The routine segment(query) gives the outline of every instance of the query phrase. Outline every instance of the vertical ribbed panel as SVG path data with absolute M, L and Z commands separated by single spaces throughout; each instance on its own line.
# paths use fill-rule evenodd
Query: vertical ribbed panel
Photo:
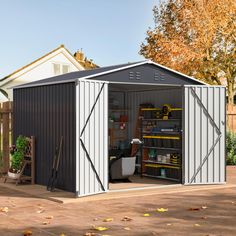
M 184 124 L 184 141 L 185 139 L 184 148 L 184 184 L 198 184 L 225 183 L 225 88 L 218 86 L 186 86 L 184 89 L 184 104 L 184 115 L 185 119 Z
M 58 173 L 57 187 L 68 191 L 75 192 L 75 83 L 65 83 L 67 84 L 62 84 L 25 88 L 14 89 L 14 141 L 19 134 L 27 136 L 35 135 L 36 141 L 36 184 L 47 185 L 51 172 L 55 150 L 60 141 L 60 137 L 64 136 L 61 158 Z
M 77 145 L 76 164 L 77 171 L 76 184 L 76 191 L 78 196 L 85 196 L 103 192 L 102 188 L 94 171 L 82 146 L 80 139 L 82 140 L 91 160 L 106 192 L 108 188 L 108 86 L 105 82 L 88 80 L 89 81 L 79 81 L 76 87 L 76 103 L 77 111 L 76 115 L 77 119 L 76 138 Z M 92 109 L 96 102 L 93 112 Z

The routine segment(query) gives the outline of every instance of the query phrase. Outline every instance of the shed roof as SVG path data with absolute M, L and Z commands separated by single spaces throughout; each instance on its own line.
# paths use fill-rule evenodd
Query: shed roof
M 175 84 L 177 84 L 178 80 L 182 80 L 182 84 L 193 84 L 204 85 L 205 83 L 189 76 L 183 74 L 161 65 L 153 62 L 149 60 L 144 61 L 129 63 L 125 64 L 115 65 L 88 70 L 78 71 L 52 77 L 45 79 L 29 83 L 14 87 L 15 88 L 33 87 L 38 86 L 53 84 L 66 83 L 73 82 L 77 82 L 78 79 L 97 79 L 107 81 L 120 82 L 124 82 L 124 78 L 120 80 L 121 75 L 115 72 L 121 72 L 126 71 L 131 72 L 130 70 L 135 68 L 141 70 L 145 72 L 144 69 L 150 70 L 150 68 L 145 68 L 148 66 L 153 66 L 151 67 L 160 70 L 159 75 L 157 72 L 157 78 L 158 75 L 167 76 L 171 78 L 176 77 L 177 81 L 175 80 Z M 148 77 L 146 74 L 146 78 L 141 82 L 147 83 L 151 83 L 148 81 Z M 164 84 L 168 84 L 168 82 L 161 82 Z M 130 81 L 135 83 L 136 81 Z M 115 74 L 118 76 L 114 76 Z

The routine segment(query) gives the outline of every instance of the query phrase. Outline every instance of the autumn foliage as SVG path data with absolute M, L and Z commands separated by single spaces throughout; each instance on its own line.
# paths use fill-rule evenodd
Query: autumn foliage
M 228 89 L 229 101 L 232 104 L 235 86 L 236 72 L 236 0 L 167 0 L 158 7 L 154 7 L 153 11 L 154 15 L 155 27 L 147 31 L 147 36 L 145 41 L 141 46 L 140 54 L 149 59 L 176 70 L 204 81 L 211 84 L 222 84 L 222 78 L 226 79 Z

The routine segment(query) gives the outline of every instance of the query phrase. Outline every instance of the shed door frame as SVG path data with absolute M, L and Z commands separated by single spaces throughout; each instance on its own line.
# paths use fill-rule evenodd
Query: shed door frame
M 225 114 L 225 86 L 185 85 L 183 88 L 183 133 L 182 154 L 183 158 L 182 169 L 182 174 L 183 184 L 187 185 L 196 184 L 216 184 L 225 183 Z
M 108 136 L 108 85 L 107 81 L 90 80 L 78 79 L 76 86 L 76 162 L 76 195 L 79 197 L 97 194 L 107 192 L 108 188 Z

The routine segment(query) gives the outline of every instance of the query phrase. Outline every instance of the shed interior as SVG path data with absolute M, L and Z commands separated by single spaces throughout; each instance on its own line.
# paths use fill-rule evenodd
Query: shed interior
M 169 184 L 182 183 L 182 100 L 183 98 L 181 86 L 170 86 L 135 84 L 127 84 L 109 83 L 109 126 L 109 174 L 110 180 L 109 189 L 113 190 Z M 136 144 L 138 138 L 142 143 Z

